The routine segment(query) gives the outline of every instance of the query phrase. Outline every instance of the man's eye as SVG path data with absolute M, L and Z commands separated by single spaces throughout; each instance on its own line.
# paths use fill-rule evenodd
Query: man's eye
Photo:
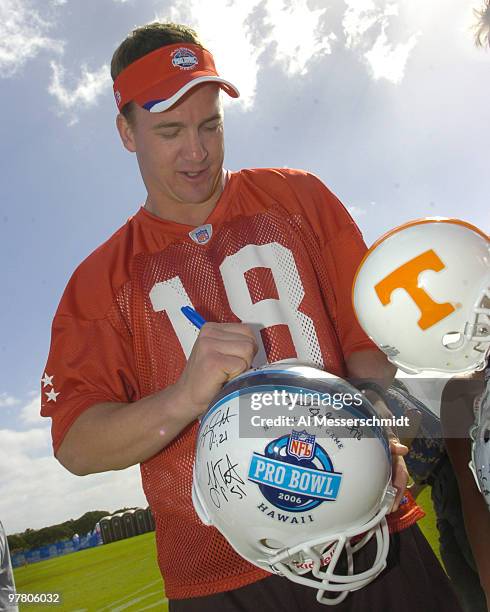
M 179 130 L 174 130 L 176 131 L 168 132 L 163 132 L 159 133 L 159 136 L 163 137 L 165 139 L 172 139 L 176 137 L 179 133 Z
M 208 131 L 215 131 L 221 127 L 221 122 L 216 122 L 218 123 L 207 124 L 203 127 Z

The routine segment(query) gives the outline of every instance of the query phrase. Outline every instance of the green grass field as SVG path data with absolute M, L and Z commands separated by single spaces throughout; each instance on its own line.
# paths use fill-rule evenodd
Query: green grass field
M 430 495 L 430 487 L 425 487 L 417 498 L 417 503 L 423 508 L 427 515 L 417 523 L 421 529 L 440 561 L 442 563 L 439 550 L 439 534 L 436 525 L 435 516 Z
M 54 612 L 142 612 L 147 609 L 156 612 L 168 611 L 168 607 L 163 592 L 163 586 L 156 560 L 154 533 L 147 534 L 35 564 L 14 570 L 18 593 L 55 592 L 61 593 L 62 603 L 58 605 L 25 604 L 20 606 L 20 610 L 41 610 L 45 612 L 50 609 Z M 426 517 L 419 521 L 419 525 L 435 551 L 439 556 L 438 535 L 430 498 L 430 490 L 427 486 L 417 500 L 427 513 Z
M 156 559 L 154 532 L 27 566 L 15 570 L 17 593 L 60 592 L 62 601 L 61 605 L 25 604 L 20 606 L 20 610 L 33 611 L 38 610 L 58 612 L 64 611 L 71 612 L 141 612 L 146 609 L 156 612 L 166 612 L 168 608 L 163 592 L 163 585 Z

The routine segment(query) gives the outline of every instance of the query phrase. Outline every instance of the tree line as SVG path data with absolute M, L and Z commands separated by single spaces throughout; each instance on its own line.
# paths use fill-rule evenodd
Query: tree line
M 24 532 L 6 536 L 11 553 L 26 551 L 30 549 L 52 544 L 60 540 L 71 539 L 75 534 L 84 535 L 93 530 L 97 522 L 103 517 L 112 514 L 107 511 L 91 511 L 86 513 L 77 519 L 71 519 L 62 523 L 42 528 L 37 530 L 28 528 Z M 113 514 L 124 512 L 130 508 L 124 508 L 115 511 Z

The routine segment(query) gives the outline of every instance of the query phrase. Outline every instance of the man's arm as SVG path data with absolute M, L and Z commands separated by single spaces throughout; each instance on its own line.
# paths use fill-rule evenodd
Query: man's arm
M 487 598 L 487 604 L 490 608 L 490 529 L 490 514 L 483 497 L 479 491 L 468 465 L 471 455 L 471 441 L 467 438 L 446 437 L 446 435 L 454 435 L 456 429 L 467 432 L 474 420 L 473 405 L 474 399 L 483 389 L 483 385 L 474 385 L 475 379 L 481 379 L 481 373 L 469 378 L 453 378 L 446 386 L 443 392 L 441 400 L 441 421 L 445 438 L 446 448 L 457 479 L 466 531 L 478 571 L 481 585 Z
M 392 384 L 397 368 L 387 360 L 384 354 L 376 350 L 364 350 L 351 354 L 347 361 L 348 374 L 350 378 L 356 379 L 360 382 L 373 382 L 384 391 Z M 375 390 L 367 388 L 364 393 L 381 418 L 391 418 L 393 415 L 385 403 Z M 397 435 L 390 429 L 388 429 L 388 434 L 393 443 L 407 449 L 407 447 L 399 442 Z M 404 455 L 407 451 L 399 453 L 394 453 Z
M 351 354 L 346 361 L 348 376 L 353 379 L 372 380 L 385 389 L 392 383 L 397 368 L 388 361 L 384 354 L 376 350 L 362 350 Z M 390 440 L 390 448 L 392 455 L 392 484 L 397 490 L 397 494 L 390 512 L 397 510 L 406 489 L 408 481 L 408 473 L 403 456 L 408 453 L 408 448 L 402 444 L 392 430 L 387 430 Z M 365 394 L 380 417 L 388 418 L 393 416 L 382 399 L 374 392 L 366 390 Z
M 384 354 L 378 350 L 363 350 L 352 353 L 347 359 L 346 363 L 349 377 L 355 378 L 372 380 L 376 382 L 385 389 L 392 383 L 397 369 L 394 365 L 389 362 Z
M 165 447 L 186 427 L 207 410 L 209 404 L 224 383 L 250 368 L 257 349 L 253 333 L 247 325 L 232 323 L 207 323 L 201 330 L 182 375 L 174 385 L 133 403 L 106 403 L 94 405 L 82 413 L 71 426 L 56 454 L 58 460 L 72 473 L 82 475 L 110 470 L 122 469 L 149 459 Z
M 144 461 L 160 451 L 193 420 L 183 405 L 176 388 L 173 386 L 133 403 L 107 403 L 97 404 L 84 411 L 76 420 L 67 433 L 56 454 L 57 458 L 64 467 L 74 474 L 81 476 L 98 472 L 123 469 L 140 462 Z

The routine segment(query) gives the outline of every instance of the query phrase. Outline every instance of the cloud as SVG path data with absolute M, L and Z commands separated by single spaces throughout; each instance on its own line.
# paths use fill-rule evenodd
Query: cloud
M 49 427 L 42 429 L 33 429 L 25 431 L 18 431 L 7 429 L 0 429 L 0 436 L 1 443 L 0 448 L 0 465 L 4 466 L 9 465 L 8 457 L 10 456 L 14 459 L 21 455 L 28 455 L 44 450 L 49 449 L 50 443 Z
M 20 400 L 4 392 L 0 394 L 0 408 L 14 406 L 19 404 Z
M 345 0 L 347 6 L 341 26 L 336 21 L 332 7 L 321 7 L 306 0 L 251 0 L 245 3 L 234 0 L 215 0 L 212 13 L 205 0 L 177 0 L 156 19 L 187 23 L 197 29 L 205 45 L 213 49 L 219 71 L 237 85 L 241 92 L 240 104 L 246 109 L 253 107 L 260 68 L 265 65 L 279 65 L 288 77 L 305 76 L 316 60 L 333 52 L 333 45 L 343 42 L 361 56 L 374 79 L 384 78 L 398 84 L 403 77 L 407 60 L 417 41 L 417 35 L 413 34 L 405 41 L 394 41 L 388 34 L 390 25 L 396 17 L 398 9 L 395 0 Z M 63 42 L 49 37 L 47 33 L 52 25 L 33 8 L 30 0 L 3 0 L 0 4 L 0 76 L 12 76 L 29 60 L 43 50 L 58 54 L 63 53 Z M 76 77 L 68 74 L 60 60 L 50 59 L 52 75 L 48 90 L 55 99 L 61 114 L 69 114 L 71 124 L 77 122 L 78 111 L 95 105 L 100 97 L 110 86 L 109 67 L 105 64 L 94 71 L 82 62 L 81 73 Z M 50 0 L 50 7 L 58 7 L 66 4 L 67 0 Z M 113 3 L 126 4 L 131 0 L 113 0 Z
M 73 475 L 63 468 L 52 455 L 51 438 L 48 426 L 20 432 L 7 429 L 0 429 L 0 463 L 3 467 L 0 473 L 0 516 L 8 533 L 22 532 L 28 527 L 39 528 L 80 516 L 87 511 L 97 509 L 112 511 L 125 506 L 139 506 L 146 507 L 147 503 L 140 484 L 140 473 L 137 466 L 121 471 L 90 475 L 82 478 Z
M 370 51 L 365 54 L 365 57 L 372 69 L 374 79 L 384 78 L 395 84 L 400 83 L 403 78 L 406 64 L 410 54 L 416 45 L 419 34 L 412 35 L 406 43 L 401 43 L 394 45 L 389 43 L 386 33 L 386 24 L 383 24 L 381 33 Z
M 389 40 L 387 32 L 390 26 L 398 16 L 398 5 L 396 0 L 346 0 L 347 7 L 342 23 L 348 48 L 360 51 L 371 71 L 372 76 L 376 80 L 383 78 L 395 84 L 401 83 L 407 62 L 411 52 L 417 44 L 419 33 L 413 33 L 406 42 L 394 42 Z
M 355 218 L 357 218 L 366 215 L 367 211 L 366 209 L 358 206 L 348 206 L 347 208 L 350 214 Z
M 384 18 L 388 15 L 392 13 L 392 9 L 384 10 L 376 6 L 374 0 L 346 0 L 347 8 L 342 23 L 346 37 L 346 43 L 349 48 L 354 48 L 362 44 L 366 34 Z
M 64 54 L 64 42 L 48 37 L 47 33 L 53 24 L 42 17 L 32 6 L 29 0 L 0 0 L 0 77 L 11 77 L 21 69 L 27 61 L 37 56 L 42 50 L 49 51 L 51 56 Z M 52 76 L 49 86 L 48 91 L 56 100 L 62 113 L 92 106 L 96 103 L 100 95 L 106 91 L 110 82 L 109 68 L 105 63 L 99 70 L 91 71 L 82 63 L 80 76 L 70 89 L 65 83 L 66 79 L 65 69 L 61 63 L 52 59 L 50 63 L 52 71 Z M 66 4 L 67 0 L 50 0 L 50 5 L 55 8 Z M 76 118 L 72 112 L 71 123 L 76 123 Z
M 108 91 L 111 83 L 109 67 L 106 63 L 99 69 L 93 72 L 89 70 L 86 65 L 81 65 L 81 74 L 78 80 L 71 88 L 65 85 L 66 76 L 66 72 L 63 66 L 59 62 L 51 61 L 52 77 L 48 89 L 49 93 L 54 96 L 57 101 L 62 112 L 78 110 L 93 106 L 97 103 L 99 97 Z M 73 114 L 71 123 L 78 121 Z
M 47 420 L 40 416 L 40 409 L 41 401 L 39 393 L 36 393 L 35 397 L 26 405 L 21 409 L 19 416 L 20 420 L 24 425 L 31 426 L 41 426 L 45 427 L 47 424 Z
M 263 41 L 264 47 L 271 42 L 275 41 L 275 58 L 286 66 L 286 72 L 290 75 L 302 75 L 306 74 L 309 62 L 320 55 L 332 53 L 331 42 L 336 39 L 336 34 L 320 35 L 318 28 L 321 18 L 325 15 L 327 8 L 311 10 L 305 0 L 293 0 L 289 2 L 282 0 L 269 0 L 265 3 L 266 11 L 265 23 L 270 29 L 270 36 Z M 309 32 L 310 36 L 305 36 L 305 32 Z
M 0 5 L 0 77 L 10 77 L 19 71 L 27 61 L 34 58 L 43 50 L 59 53 L 64 49 L 61 41 L 52 39 L 46 35 L 52 24 L 43 19 L 27 0 L 1 0 Z
M 322 34 L 319 30 L 319 24 L 327 9 L 311 9 L 307 0 L 256 0 L 252 2 L 243 2 L 224 0 L 216 0 L 210 12 L 208 3 L 201 0 L 178 0 L 172 4 L 169 15 L 159 15 L 158 20 L 185 23 L 196 29 L 205 46 L 212 49 L 219 72 L 236 85 L 241 93 L 240 101 L 244 108 L 251 108 L 255 95 L 260 61 L 278 62 L 289 76 L 306 74 L 309 62 L 322 54 L 331 53 L 331 43 L 336 37 L 332 34 Z M 216 14 L 220 15 L 220 20 L 216 19 Z M 228 25 L 223 29 L 223 22 Z
M 413 34 L 405 41 L 394 41 L 388 35 L 389 28 L 398 17 L 398 7 L 395 0 L 345 0 L 347 6 L 340 25 L 337 25 L 333 7 L 312 8 L 312 4 L 306 0 L 254 0 L 250 2 L 239 2 L 235 0 L 216 0 L 213 12 L 209 11 L 209 4 L 201 0 L 175 0 L 168 14 L 162 14 L 157 17 L 162 21 L 169 20 L 188 24 L 195 28 L 204 44 L 213 51 L 219 72 L 239 87 L 242 106 L 247 109 L 253 105 L 257 84 L 257 76 L 262 64 L 279 64 L 288 76 L 304 76 L 319 56 L 332 54 L 334 44 L 344 41 L 346 46 L 356 52 L 369 69 L 372 79 L 384 78 L 394 83 L 402 81 L 407 60 L 417 41 L 417 34 Z

